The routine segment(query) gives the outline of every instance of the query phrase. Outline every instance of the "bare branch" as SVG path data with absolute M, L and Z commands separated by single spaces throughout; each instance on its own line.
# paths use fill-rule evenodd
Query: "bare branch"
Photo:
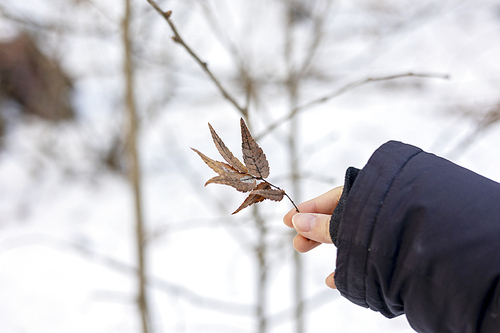
M 125 13 L 122 24 L 123 35 L 124 55 L 125 93 L 126 111 L 128 115 L 129 121 L 127 149 L 130 166 L 129 171 L 130 182 L 133 187 L 135 219 L 135 229 L 138 269 L 137 273 L 138 283 L 137 303 L 140 313 L 143 333 L 149 333 L 151 330 L 149 320 L 150 317 L 147 298 L 146 281 L 146 258 L 144 238 L 144 225 L 141 186 L 141 173 L 138 155 L 137 140 L 137 115 L 136 104 L 134 94 L 134 65 L 132 61 L 132 50 L 130 30 L 131 12 L 131 0 L 125 0 Z
M 238 103 L 231 95 L 222 85 L 219 81 L 208 68 L 208 64 L 200 59 L 194 51 L 187 45 L 179 34 L 175 26 L 170 18 L 173 12 L 169 11 L 165 12 L 158 6 L 154 0 L 147 0 L 150 5 L 166 20 L 174 34 L 172 38 L 176 43 L 178 43 L 186 49 L 186 50 L 196 61 L 210 78 L 217 87 L 222 95 L 246 118 L 248 111 L 246 107 L 241 107 Z
M 328 101 L 360 86 L 373 82 L 384 81 L 407 77 L 437 78 L 440 79 L 449 79 L 449 75 L 445 74 L 419 73 L 407 72 L 409 73 L 396 74 L 387 76 L 373 77 L 369 77 L 351 82 L 325 96 L 306 103 L 291 110 L 291 112 L 274 122 L 270 125 L 258 135 L 254 138 L 257 140 L 261 139 L 283 123 L 291 119 L 299 113 L 320 104 Z

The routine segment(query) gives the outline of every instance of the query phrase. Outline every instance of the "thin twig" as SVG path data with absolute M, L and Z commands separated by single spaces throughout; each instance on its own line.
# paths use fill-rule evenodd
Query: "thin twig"
M 299 113 L 312 107 L 328 101 L 353 89 L 371 82 L 386 81 L 406 77 L 438 78 L 439 79 L 449 79 L 448 74 L 430 74 L 407 72 L 409 73 L 396 74 L 387 76 L 375 77 L 370 77 L 362 79 L 349 83 L 327 95 L 317 99 L 315 99 L 291 110 L 288 114 L 269 125 L 263 132 L 255 137 L 256 141 L 262 138 L 274 130 L 278 126 L 291 119 Z
M 158 6 L 154 0 L 147 0 L 150 5 L 164 18 L 169 25 L 174 35 L 172 38 L 174 41 L 184 47 L 188 53 L 192 56 L 214 83 L 217 87 L 222 95 L 236 107 L 239 112 L 245 117 L 247 117 L 247 109 L 239 105 L 238 103 L 231 95 L 222 85 L 219 81 L 208 68 L 208 64 L 200 59 L 194 51 L 187 45 L 179 34 L 175 26 L 170 18 L 173 12 L 169 11 L 165 12 Z

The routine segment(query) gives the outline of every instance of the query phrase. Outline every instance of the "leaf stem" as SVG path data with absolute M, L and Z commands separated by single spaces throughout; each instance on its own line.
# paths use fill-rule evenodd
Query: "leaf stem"
M 278 190 L 283 191 L 283 194 L 287 197 L 294 207 L 297 213 L 301 213 L 300 212 L 298 208 L 294 202 L 291 198 L 284 190 L 277 186 L 264 179 L 259 177 L 260 178 L 256 178 L 259 179 L 263 181 L 272 187 Z

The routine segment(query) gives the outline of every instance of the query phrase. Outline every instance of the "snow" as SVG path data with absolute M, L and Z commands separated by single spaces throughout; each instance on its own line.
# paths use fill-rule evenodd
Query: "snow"
M 122 63 L 119 24 L 123 9 L 112 1 L 99 1 L 99 5 L 71 4 L 61 1 L 28 0 L 23 2 L 5 1 L 2 8 L 40 22 L 63 21 L 58 9 L 75 16 L 72 21 L 81 33 L 38 32 L 44 50 L 56 53 L 75 81 L 76 123 L 51 124 L 40 120 L 15 116 L 11 119 L 0 156 L 0 322 L 1 332 L 137 332 L 141 328 L 134 299 L 136 294 L 133 205 L 132 190 L 125 177 L 102 166 L 102 153 L 112 145 L 113 136 L 124 131 Z M 411 72 L 450 75 L 450 79 L 408 77 L 389 81 L 368 83 L 298 115 L 299 165 L 305 177 L 299 202 L 318 195 L 342 183 L 346 166 L 362 167 L 375 149 L 388 140 L 404 141 L 443 156 L 499 182 L 500 128 L 493 125 L 462 152 L 454 149 L 475 128 L 472 119 L 459 115 L 464 108 L 486 112 L 497 104 L 500 79 L 500 19 L 498 5 L 493 1 L 429 1 L 398 9 L 393 15 L 370 2 L 362 0 L 333 4 L 327 17 L 326 45 L 315 54 L 314 62 L 322 71 L 316 79 L 303 83 L 299 98 L 299 106 L 359 79 Z M 142 169 L 144 216 L 147 227 L 147 267 L 154 284 L 149 289 L 152 323 L 155 332 L 257 332 L 253 309 L 256 294 L 257 266 L 252 248 L 258 240 L 250 210 L 230 216 L 246 196 L 227 187 L 203 184 L 214 174 L 189 147 L 196 148 L 211 158 L 219 159 L 207 126 L 208 121 L 237 157 L 240 151 L 239 116 L 182 48 L 171 41 L 168 25 L 143 2 L 135 2 L 134 31 L 138 37 L 134 50 L 139 67 L 136 85 L 141 124 L 139 146 Z M 235 45 L 253 75 L 278 81 L 287 73 L 283 58 L 282 6 L 275 2 L 190 2 L 159 2 L 165 8 L 174 9 L 174 19 L 184 39 L 198 52 L 241 104 L 245 99 L 235 79 L 238 64 L 224 46 Z M 325 286 L 324 280 L 335 268 L 335 247 L 324 245 L 303 256 L 306 303 L 306 332 L 376 332 L 413 333 L 404 316 L 389 320 L 372 311 L 355 306 Z M 258 204 L 269 231 L 268 332 L 293 332 L 292 249 L 289 232 L 280 219 L 292 206 L 285 200 L 279 203 L 265 202 Z M 289 110 L 283 88 L 264 82 L 258 88 L 263 100 L 251 107 L 250 125 L 253 133 L 258 133 Z M 283 143 L 290 124 L 285 123 L 259 141 L 268 158 L 271 170 L 270 181 L 290 190 L 289 157 Z M 0 38 L 8 38 L 21 26 L 1 18 Z M 297 29 L 298 49 L 309 43 L 307 22 Z M 215 14 L 215 20 L 208 24 L 203 10 L 204 5 Z M 103 36 L 87 30 L 92 21 L 96 30 L 111 31 Z M 398 1 L 385 1 L 380 6 L 398 6 Z M 292 62 L 299 63 L 305 54 L 298 53 Z

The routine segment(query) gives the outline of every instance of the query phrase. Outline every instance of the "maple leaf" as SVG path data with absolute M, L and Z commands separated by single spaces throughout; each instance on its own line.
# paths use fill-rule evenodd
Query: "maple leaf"
M 270 171 L 269 164 L 262 149 L 253 138 L 242 117 L 240 122 L 242 141 L 242 151 L 244 164 L 237 158 L 233 154 L 227 147 L 209 123 L 208 125 L 215 145 L 222 157 L 227 163 L 214 160 L 208 157 L 196 149 L 192 148 L 212 170 L 219 175 L 208 180 L 205 185 L 216 183 L 230 186 L 241 192 L 250 192 L 248 196 L 236 211 L 231 214 L 235 214 L 245 208 L 255 203 L 263 201 L 267 199 L 274 201 L 281 201 L 285 195 L 292 203 L 298 212 L 297 208 L 289 196 L 281 189 L 265 180 L 269 175 Z

